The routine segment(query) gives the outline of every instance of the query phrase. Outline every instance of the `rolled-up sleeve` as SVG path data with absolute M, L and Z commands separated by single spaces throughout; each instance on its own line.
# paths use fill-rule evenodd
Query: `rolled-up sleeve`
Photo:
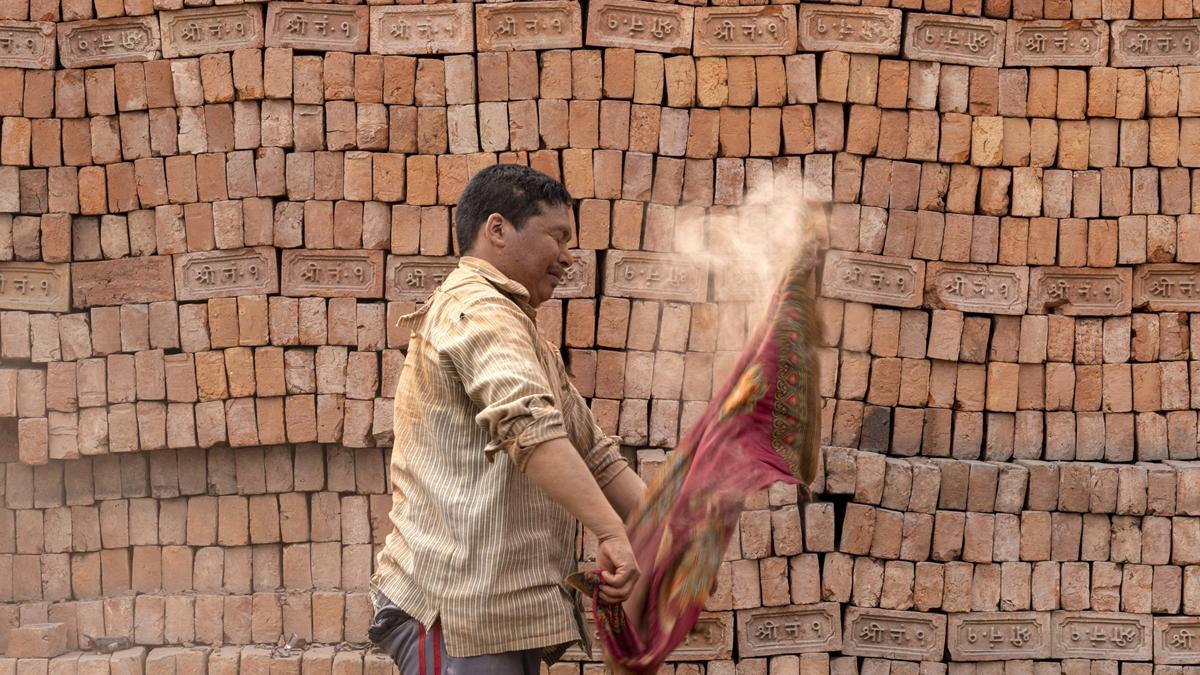
M 486 298 L 461 309 L 451 328 L 441 340 L 440 351 L 452 364 L 463 384 L 466 394 L 480 410 L 474 421 L 487 432 L 492 440 L 484 450 L 490 461 L 498 450 L 505 452 L 520 471 L 524 471 L 532 450 L 542 443 L 568 436 L 562 414 L 555 404 L 554 393 L 538 358 L 529 321 L 514 304 L 505 300 Z

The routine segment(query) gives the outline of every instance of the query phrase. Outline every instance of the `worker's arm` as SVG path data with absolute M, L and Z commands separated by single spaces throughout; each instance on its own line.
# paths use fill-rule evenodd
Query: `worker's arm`
M 640 476 L 631 467 L 627 466 L 603 488 L 603 493 L 616 512 L 623 521 L 628 522 L 629 518 L 641 505 L 644 499 L 646 487 Z
M 627 599 L 639 576 L 639 571 L 621 518 L 590 472 L 582 457 L 566 438 L 556 438 L 537 445 L 529 454 L 525 466 L 525 474 L 549 497 L 573 515 L 598 537 L 597 561 L 601 574 L 600 596 L 605 602 L 618 603 Z M 625 471 L 608 485 L 619 482 L 628 486 L 628 479 L 621 480 L 628 472 L 640 484 L 640 479 L 630 471 Z

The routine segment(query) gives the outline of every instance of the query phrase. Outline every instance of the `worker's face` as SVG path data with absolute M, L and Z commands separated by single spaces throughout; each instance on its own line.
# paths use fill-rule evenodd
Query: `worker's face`
M 511 265 L 506 273 L 529 291 L 531 305 L 536 307 L 551 297 L 555 289 L 564 278 L 566 269 L 573 263 L 573 258 L 567 247 L 572 238 L 572 210 L 567 205 L 543 206 L 541 213 L 528 219 L 522 229 L 517 229 L 506 223 L 512 230 L 505 234 L 512 238 L 506 247 Z

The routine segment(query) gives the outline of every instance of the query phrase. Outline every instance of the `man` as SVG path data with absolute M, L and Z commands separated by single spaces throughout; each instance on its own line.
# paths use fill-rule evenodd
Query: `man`
M 499 165 L 479 171 L 464 190 L 457 206 L 456 233 L 463 259 L 423 307 L 402 320 L 413 333 L 395 397 L 395 442 L 391 462 L 393 530 L 379 554 L 372 589 L 377 611 L 369 636 L 396 661 L 402 675 L 530 675 L 538 672 L 540 659 L 553 663 L 571 643 L 587 639 L 576 598 L 562 582 L 575 569 L 576 518 L 597 535 L 603 598 L 614 603 L 628 598 L 639 573 L 622 521 L 641 501 L 646 487 L 595 422 L 582 397 L 570 383 L 557 350 L 537 334 L 535 308 L 549 298 L 573 260 L 567 246 L 572 238 L 572 198 L 561 183 L 523 166 Z

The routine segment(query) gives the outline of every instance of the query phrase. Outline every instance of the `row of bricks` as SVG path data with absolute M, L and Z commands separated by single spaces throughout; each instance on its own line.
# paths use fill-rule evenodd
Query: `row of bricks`
M 324 394 L 266 398 L 238 398 L 190 404 L 147 401 L 81 409 L 78 413 L 48 412 L 47 417 L 20 418 L 8 429 L 19 437 L 18 460 L 30 464 L 108 453 L 230 445 L 236 448 L 290 442 L 340 443 L 353 448 L 386 447 L 393 443 L 392 399 L 355 400 L 340 395 Z M 1197 458 L 1197 418 L 1188 411 L 1125 413 L 1019 411 L 1015 413 L 958 411 L 947 408 L 891 408 L 847 400 L 825 400 L 821 420 L 821 442 L 899 455 L 1001 460 L 1009 458 L 1084 459 L 1120 462 Z M 703 414 L 706 401 L 595 398 L 590 407 L 601 429 L 630 445 L 672 447 Z
M 950 511 L 939 511 L 934 514 L 904 513 L 857 504 L 848 505 L 837 550 L 844 553 L 918 562 L 928 560 L 943 562 L 958 560 L 977 563 L 1024 561 L 1101 561 L 1187 565 L 1200 563 L 1200 520 L 1194 517 L 1116 516 L 1059 512 L 1026 511 L 1019 515 Z M 788 537 L 786 524 L 772 517 L 768 520 L 763 517 L 742 521 L 742 557 L 757 558 L 770 551 L 768 531 L 773 538 L 775 554 L 795 554 L 799 545 Z
M 884 109 L 867 105 L 849 105 L 828 102 L 780 107 L 679 109 L 619 101 L 545 100 L 426 108 L 331 102 L 323 106 L 294 104 L 287 100 L 254 101 L 71 119 L 3 117 L 1 162 L 8 166 L 51 168 L 135 163 L 148 206 L 168 201 L 167 189 L 157 185 L 165 170 L 159 157 L 281 147 L 300 152 L 355 150 L 412 154 L 472 153 L 571 149 L 626 151 L 692 158 L 774 157 L 782 153 L 842 152 L 897 160 L 969 163 L 984 167 L 1055 167 L 1071 170 L 1120 166 L 1197 166 L 1196 119 L 1171 116 L 1121 120 L 1098 117 L 1083 120 L 992 116 Z M 281 165 L 259 162 L 265 189 L 278 190 L 283 178 Z M 187 168 L 177 160 L 166 168 L 179 176 Z M 370 193 L 370 184 L 355 191 Z M 182 189 L 169 197 L 179 201 Z
M 258 646 L 190 647 L 131 648 L 112 655 L 73 652 L 49 659 L 39 658 L 0 658 L 0 673 L 7 675 L 75 675 L 79 673 L 145 673 L 151 675 L 229 675 L 240 672 L 249 675 L 327 673 L 338 675 L 391 675 L 397 671 L 386 655 L 376 651 L 363 652 L 345 646 L 317 646 L 282 653 Z M 656 671 L 656 675 L 861 675 L 999 675 L 1190 675 L 1193 668 L 1146 663 L 1074 659 L 1059 661 L 1011 660 L 979 663 L 961 662 L 946 663 L 927 661 L 919 662 L 832 655 L 826 652 L 751 658 L 709 660 L 705 662 L 669 662 Z M 553 665 L 540 664 L 540 675 L 605 675 L 610 672 L 605 664 L 561 661 Z
M 262 398 L 309 394 L 345 395 L 348 399 L 369 400 L 393 393 L 404 361 L 400 350 L 352 351 L 336 345 L 312 348 L 250 347 L 165 355 L 160 349 L 70 362 L 49 361 L 46 369 L 0 369 L 0 417 L 45 417 L 48 412 L 70 413 L 85 408 L 140 401 L 194 403 L 256 396 Z M 1130 412 L 1186 411 L 1200 400 L 1200 362 L 1179 360 L 1128 364 L 1016 363 L 1000 361 L 981 363 L 876 356 L 824 347 L 819 353 L 821 396 L 882 406 L 949 408 L 962 411 L 1013 412 L 1027 410 L 1121 413 Z M 736 352 L 659 352 L 570 350 L 572 381 L 585 397 L 707 401 L 735 365 Z M 580 339 L 567 331 L 567 344 Z
M 177 497 L 308 493 L 313 492 L 352 493 L 359 495 L 386 495 L 388 452 L 379 448 L 351 449 L 338 445 L 297 444 L 240 448 L 184 449 L 88 457 L 33 466 L 16 463 L 15 448 L 0 447 L 5 462 L 0 464 L 0 490 L 5 508 L 18 509 L 89 506 L 99 501 L 122 499 L 137 501 L 149 497 L 159 501 L 158 514 L 175 525 L 180 517 L 186 522 L 186 501 L 170 501 Z M 133 508 L 149 509 L 148 503 Z
M 884 358 L 921 359 L 927 358 L 978 364 L 994 363 L 1099 365 L 1131 362 L 1174 361 L 1200 358 L 1200 318 L 1196 314 L 1136 312 L 1128 315 L 1109 317 L 1069 317 L 1060 315 L 982 316 L 947 310 L 895 309 L 820 297 L 815 305 L 820 318 L 822 345 L 841 348 L 845 360 L 867 355 Z M 832 367 L 838 360 L 822 355 L 823 363 Z
M 1116 215 L 1100 197 L 1101 183 L 1130 178 L 1131 171 L 1117 168 L 1099 172 L 977 170 L 971 167 L 867 160 L 861 179 L 854 167 L 836 166 L 846 155 L 809 155 L 806 160 L 813 172 L 802 185 L 815 198 L 822 195 L 842 200 L 830 208 L 831 248 L 943 261 L 1105 267 L 1122 264 L 1200 260 L 1200 221 L 1193 213 L 1191 183 L 1200 177 L 1187 170 L 1132 170 L 1133 178 L 1164 179 L 1162 196 L 1170 195 L 1171 213 Z M 384 249 L 396 254 L 450 255 L 453 208 L 339 200 L 279 201 L 251 196 L 247 199 L 162 205 L 121 215 L 82 216 L 59 212 L 36 216 L 0 214 L 0 258 L 57 262 L 257 246 Z M 572 243 L 586 250 L 604 249 L 668 251 L 693 248 L 703 238 L 716 242 L 729 236 L 723 225 L 728 215 L 752 213 L 752 207 L 731 208 L 751 195 L 778 193 L 791 170 L 762 159 L 762 167 L 747 164 L 731 174 L 722 169 L 740 160 L 683 160 L 655 178 L 654 193 L 638 193 L 672 203 L 622 199 L 619 190 L 615 199 L 584 197 L 578 206 L 578 232 Z M 1050 216 L 1020 217 L 972 215 L 980 190 L 1020 177 L 1030 171 L 1035 184 L 1063 187 L 1043 193 L 1039 186 L 1036 211 Z M 1161 211 L 1156 188 L 1138 192 L 1138 211 Z M 840 192 L 845 183 L 828 183 L 821 178 L 824 169 L 854 176 L 853 193 Z M 43 212 L 50 204 L 40 197 L 25 204 Z M 589 174 L 613 176 L 600 165 L 589 166 Z M 732 174 L 727 193 L 712 190 Z M 709 196 L 678 207 L 679 197 Z M 663 186 L 678 176 L 680 192 Z M 870 185 L 885 186 L 884 191 L 859 192 Z M 713 196 L 730 203 L 714 206 Z M 659 167 L 674 160 L 658 159 Z
M 304 542 L 331 542 L 348 545 L 381 544 L 392 528 L 387 518 L 391 500 L 384 494 L 369 499 L 360 496 L 339 498 L 333 493 L 313 493 L 310 504 L 305 494 L 249 496 L 195 497 L 165 507 L 160 518 L 152 500 L 108 500 L 94 506 L 59 507 L 50 509 L 0 510 L 0 551 L 27 555 L 122 551 L 132 545 L 136 561 L 138 555 L 156 556 L 159 543 L 170 549 L 172 561 L 192 560 L 192 547 L 259 545 Z M 1017 514 L 939 511 L 933 514 L 907 513 L 852 503 L 847 507 L 837 551 L 886 559 L 983 562 L 1082 560 L 1185 565 L 1200 563 L 1200 520 L 1194 517 L 1130 516 L 1033 511 Z M 743 513 L 738 536 L 725 555 L 729 559 L 835 551 L 834 512 L 828 502 L 805 506 L 803 520 L 796 505 Z M 594 558 L 595 542 L 590 535 L 583 537 L 583 557 Z M 165 566 L 191 580 L 191 563 Z M 197 554 L 197 571 L 211 566 L 210 554 Z
M 45 602 L 0 605 L 0 621 L 7 619 L 5 627 L 40 623 L 45 621 L 66 624 L 68 646 L 90 647 L 86 636 L 124 637 L 139 644 L 200 644 L 211 645 L 280 644 L 294 633 L 308 640 L 336 644 L 343 641 L 364 644 L 373 613 L 370 596 L 365 592 L 318 591 L 289 593 L 166 595 L 149 594 L 116 596 L 101 599 L 51 603 Z M 0 627 L 0 635 L 7 640 L 9 631 Z
M 238 673 L 257 675 L 316 673 L 331 673 L 337 675 L 394 675 L 399 672 L 389 657 L 381 652 L 344 646 L 316 646 L 279 653 L 269 648 L 228 646 L 212 649 L 205 647 L 181 648 L 166 647 L 148 650 L 140 646 L 118 651 L 113 654 L 90 652 L 84 653 L 72 652 L 51 658 L 0 658 L 0 673 L 7 675 L 97 675 L 234 675 Z M 561 675 L 578 674 L 579 665 L 569 663 L 570 671 L 561 671 Z M 702 675 L 703 665 L 687 675 Z
M 1168 18 L 1188 18 L 1194 15 L 1190 0 L 1081 0 L 1074 2 L 1057 0 L 892 0 L 890 6 L 898 9 L 921 10 L 968 16 L 1027 19 L 1040 18 L 1112 19 L 1131 18 L 1145 20 Z M 182 0 L 60 0 L 9 0 L 0 6 L 0 18 L 24 20 L 59 21 L 146 15 L 155 11 L 180 9 L 186 5 Z M 711 5 L 724 6 L 755 3 L 730 0 L 715 0 Z M 699 6 L 710 4 L 704 0 L 682 0 L 676 4 Z M 188 2 L 186 6 L 207 6 L 212 4 L 211 0 Z M 877 1 L 872 6 L 889 6 L 889 2 Z M 796 4 L 795 0 L 781 4 Z
M 337 395 L 299 395 L 289 397 L 232 399 L 194 404 L 149 402 L 119 404 L 104 408 L 85 408 L 77 413 L 49 413 L 47 418 L 21 418 L 17 425 L 20 462 L 39 465 L 53 459 L 72 459 L 79 456 L 163 449 L 209 448 L 218 445 L 228 445 L 235 448 L 286 443 L 339 443 L 351 448 L 390 447 L 393 440 L 392 399 L 356 400 Z
M 827 601 L 887 609 L 954 612 L 1080 610 L 1193 615 L 1200 606 L 1200 567 L 1157 566 L 1100 562 L 971 564 L 889 561 L 838 554 L 805 554 L 789 558 L 777 557 L 721 563 L 713 593 L 704 605 L 708 611 L 726 611 Z M 29 617 L 44 607 L 49 618 L 78 626 L 93 618 L 84 614 L 103 606 L 107 636 L 128 636 L 145 645 L 188 642 L 273 642 L 293 632 L 318 641 L 354 640 L 356 623 L 350 616 L 368 594 L 358 591 L 295 590 L 232 594 L 124 594 L 101 599 L 32 598 L 21 609 Z M 18 605 L 0 605 L 0 613 L 16 613 Z M 43 567 L 59 556 L 44 556 Z M 330 617 L 346 616 L 345 626 Z M 241 631 L 254 627 L 250 636 Z M 38 559 L 26 556 L 36 566 Z
M 216 298 L 203 303 L 154 302 L 92 307 L 89 312 L 59 315 L 13 311 L 0 312 L 0 357 L 43 363 L 81 361 L 91 358 L 156 350 L 170 350 L 172 357 L 215 349 L 338 345 L 364 352 L 407 348 L 409 333 L 395 325 L 400 316 L 412 311 L 413 304 L 368 302 L 349 298 L 325 298 L 244 295 L 236 298 Z M 585 343 L 613 349 L 707 352 L 739 349 L 747 327 L 746 306 L 736 303 L 684 303 L 606 297 L 596 300 L 567 301 L 564 327 L 564 302 L 551 299 L 539 306 L 538 326 L 544 337 L 559 346 L 564 345 L 564 328 L 569 335 L 565 344 Z M 827 315 L 837 311 L 837 329 L 842 328 L 841 301 L 832 301 L 822 309 Z M 298 352 L 290 358 L 307 358 Z
M 823 448 L 823 472 L 814 490 L 825 495 L 850 495 L 855 504 L 878 505 L 886 509 L 931 514 L 938 510 L 1017 514 L 1024 510 L 1129 515 L 1200 515 L 1200 492 L 1196 488 L 1200 466 L 1193 462 L 1148 463 L 1124 466 L 1080 461 L 1047 462 L 1021 459 L 1015 462 L 964 461 L 952 459 L 904 459 L 839 447 Z
M 945 210 L 988 215 L 1083 217 L 1187 213 L 1194 197 L 1190 167 L 1200 165 L 1199 118 L 1069 122 L 929 113 L 924 131 L 911 126 L 919 113 L 878 114 L 878 109 L 855 105 L 846 124 L 841 104 L 817 104 L 815 117 L 809 106 L 683 111 L 649 108 L 645 118 L 623 116 L 625 136 L 639 141 L 619 148 L 597 148 L 585 140 L 537 136 L 535 119 L 530 140 L 510 149 L 508 140 L 532 128 L 518 119 L 490 128 L 498 142 L 478 144 L 473 107 L 461 125 L 434 108 L 436 125 L 385 123 L 382 141 L 354 151 L 350 143 L 301 143 L 289 133 L 283 140 L 292 152 L 273 143 L 257 150 L 234 148 L 234 144 L 177 146 L 173 135 L 161 156 L 121 157 L 116 118 L 81 120 L 79 142 L 71 142 L 51 120 L 45 146 L 26 131 L 5 136 L 4 152 L 11 163 L 28 165 L 32 151 L 36 168 L 0 167 L 0 180 L 11 192 L 0 206 L 6 212 L 102 214 L 200 202 L 272 196 L 294 200 L 404 201 L 411 205 L 453 204 L 472 173 L 497 161 L 527 163 L 562 180 L 575 197 L 648 201 L 661 204 L 737 205 L 776 156 L 837 153 L 830 168 L 814 163 L 811 192 L 828 191 L 834 201 L 905 210 Z M 322 140 L 321 117 L 296 115 L 296 119 L 315 123 L 316 141 Z M 134 135 L 149 153 L 157 135 Z M 182 129 L 203 129 L 203 119 L 181 120 Z M 260 142 L 256 135 L 238 146 L 253 148 Z M 101 166 L 86 166 L 94 159 L 109 159 Z
M 828 553 L 821 561 L 815 553 L 788 558 L 778 557 L 722 563 L 715 593 L 704 606 L 711 611 L 827 601 L 848 602 L 857 606 L 904 610 L 957 612 L 1036 609 L 1041 610 L 1066 609 L 1194 614 L 1200 607 L 1200 567 L 1153 566 L 1099 562 L 974 564 L 966 562 L 947 563 L 890 561 Z
M 75 599 L 98 599 L 145 593 L 187 594 L 194 592 L 221 593 L 248 593 L 252 591 L 284 589 L 290 594 L 314 590 L 364 592 L 369 589 L 375 550 L 371 545 L 342 545 L 335 542 L 327 544 L 262 545 L 253 547 L 210 547 L 193 550 L 187 547 L 137 547 L 81 554 L 0 555 L 0 598 L 18 603 Z
M 36 554 L 45 553 L 73 553 L 146 546 L 240 546 L 250 544 L 313 542 L 339 542 L 343 544 L 381 544 L 392 528 L 388 517 L 392 496 L 384 494 L 340 496 L 334 492 L 290 493 L 256 495 L 196 496 L 168 502 L 154 499 L 104 500 L 95 505 L 16 510 L 0 509 L 0 553 Z
M 366 352 L 407 348 L 408 332 L 395 324 L 413 305 L 399 302 L 383 303 L 344 298 L 299 298 L 249 295 L 197 303 L 156 302 L 94 307 L 89 312 L 59 315 L 10 311 L 0 312 L 0 356 L 40 363 L 83 361 L 95 357 L 148 352 L 137 358 L 182 360 L 183 355 L 213 350 L 258 347 L 270 362 L 304 358 L 312 350 L 279 350 L 284 347 L 333 345 Z M 1111 365 L 1200 358 L 1200 317 L 1179 312 L 1137 313 L 1106 318 L 1056 315 L 980 316 L 949 309 L 895 309 L 820 297 L 816 304 L 823 346 L 842 348 L 845 360 L 867 356 L 974 363 Z M 746 305 L 733 302 L 688 304 L 606 297 L 595 299 L 548 300 L 539 311 L 538 326 L 547 341 L 573 349 L 572 367 L 582 374 L 592 370 L 587 362 L 600 361 L 624 371 L 630 355 L 604 354 L 606 349 L 700 353 L 737 350 L 749 325 Z M 836 375 L 834 352 L 821 351 L 828 377 Z M 390 382 L 387 359 L 385 355 L 384 380 Z M 634 359 L 640 364 L 652 356 L 642 355 Z
M 451 255 L 452 209 L 366 202 L 317 200 L 298 202 L 251 198 L 166 206 L 97 218 L 60 213 L 35 216 L 0 214 L 0 259 L 57 262 L 94 260 L 260 246 L 385 250 L 397 255 Z M 1079 267 L 1105 267 L 1153 262 L 1200 262 L 1200 219 L 1195 215 L 1128 215 L 1108 218 L 1002 217 L 836 203 L 830 209 L 829 244 L 834 249 L 936 261 Z M 727 216 L 750 217 L 754 208 L 676 206 L 638 201 L 584 198 L 578 205 L 577 232 L 570 243 L 586 250 L 694 251 L 700 240 L 708 240 L 710 250 L 731 237 Z M 940 202 L 948 193 L 926 195 Z M 1076 183 L 1085 184 L 1087 176 L 1075 175 Z M 894 190 L 898 176 L 889 175 Z
M 815 494 L 850 495 L 856 503 L 930 515 L 938 510 L 1017 514 L 1025 510 L 1165 516 L 1200 515 L 1196 482 L 1200 477 L 1196 462 L 1177 461 L 1120 465 L 1083 461 L 1040 461 L 1021 459 L 1015 462 L 966 461 L 946 458 L 910 459 L 838 447 L 824 448 L 824 464 L 813 484 Z M 15 462 L 15 452 L 7 451 L 3 484 L 4 506 L 16 510 L 91 505 L 97 501 L 206 495 L 221 496 L 305 492 L 354 492 L 373 495 L 386 493 L 386 452 L 379 449 L 351 449 L 307 444 L 291 446 L 173 450 L 90 457 L 32 467 Z M 751 510 L 795 503 L 795 489 L 760 493 L 746 502 Z M 667 459 L 663 450 L 644 450 L 638 452 L 638 468 L 649 481 Z M 181 519 L 182 502 L 172 502 L 172 518 Z
M 1003 461 L 1011 458 L 1121 462 L 1195 459 L 1197 455 L 1196 429 L 1190 417 L 1173 413 L 1111 413 L 1019 411 L 1015 413 L 956 411 L 945 408 L 892 408 L 868 405 L 858 401 L 826 401 L 822 409 L 822 443 L 902 456 L 952 457 L 957 459 Z
M 898 455 L 1003 460 L 1010 458 L 1085 459 L 1117 462 L 1194 459 L 1197 455 L 1197 419 L 1187 411 L 1126 413 L 1018 411 L 1014 413 L 876 406 L 857 401 L 827 399 L 822 407 L 821 442 Z M 332 394 L 263 398 L 240 398 L 195 403 L 166 403 L 150 401 L 81 409 L 78 413 L 48 412 L 47 417 L 20 418 L 8 429 L 19 438 L 17 453 L 20 461 L 30 464 L 114 452 L 227 445 L 241 447 L 291 442 L 341 443 L 351 448 L 386 447 L 393 443 L 392 399 L 355 400 Z M 607 434 L 620 436 L 625 444 L 670 447 L 702 416 L 706 401 L 595 398 L 590 405 L 599 425 Z
M 1013 412 L 1027 410 L 1121 413 L 1130 412 L 1185 411 L 1200 404 L 1200 398 L 1188 393 L 1200 391 L 1200 362 L 1191 361 L 1192 381 L 1190 390 L 1187 364 L 1182 361 L 1125 364 L 1117 363 L 1091 366 L 1067 364 L 1021 364 L 998 362 L 984 364 L 873 357 L 864 354 L 826 349 L 822 351 L 822 396 L 847 400 L 864 400 L 870 405 L 948 408 L 965 411 Z
M 145 110 L 258 100 L 290 99 L 299 105 L 318 105 L 331 100 L 366 104 L 436 106 L 536 100 L 624 101 L 640 105 L 665 105 L 673 108 L 774 106 L 822 101 L 1012 117 L 1058 117 L 1063 119 L 1163 117 L 1200 114 L 1200 100 L 1193 92 L 1200 73 L 1193 67 L 1126 68 L 994 68 L 883 58 L 876 55 L 825 51 L 819 55 L 700 57 L 638 53 L 631 49 L 573 50 L 491 52 L 423 58 L 327 52 L 323 55 L 296 55 L 285 47 L 208 54 L 201 57 L 117 64 L 113 67 L 51 71 L 0 69 L 0 82 L 16 95 L 0 104 L 0 116 L 79 118 Z

